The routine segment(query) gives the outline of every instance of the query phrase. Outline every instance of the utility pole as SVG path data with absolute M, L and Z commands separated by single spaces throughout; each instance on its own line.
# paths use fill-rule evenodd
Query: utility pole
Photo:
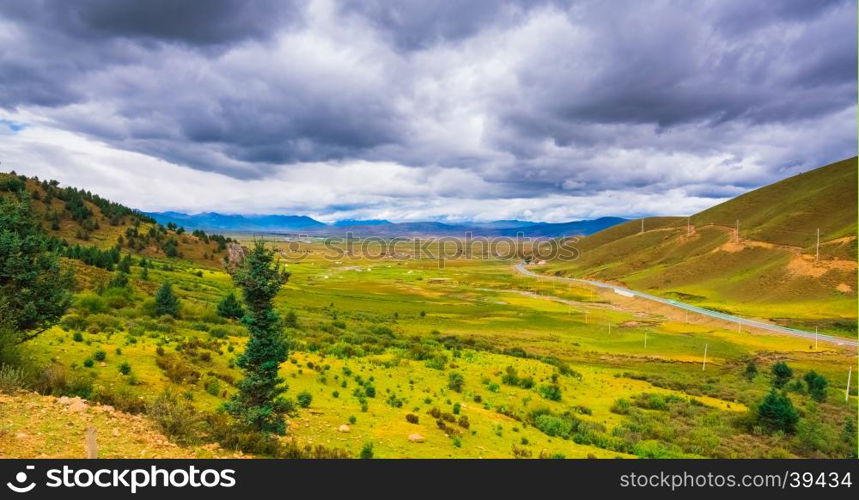
M 708 344 L 705 344 L 704 354 L 702 366 L 702 371 L 705 370 L 706 364 L 707 354 Z
M 849 401 L 849 392 L 851 379 L 852 371 L 852 367 L 851 365 L 848 375 L 847 385 L 845 393 L 845 401 Z
M 642 218 L 641 221 L 641 228 L 640 232 L 643 233 L 644 231 L 644 218 Z
M 820 230 L 818 227 L 817 230 L 816 251 L 815 260 L 816 264 L 819 260 L 819 255 L 820 235 Z
M 647 331 L 645 331 L 644 334 L 644 347 L 646 350 L 647 346 Z
M 608 334 L 611 335 L 611 322 L 609 322 L 608 325 Z
M 815 326 L 815 350 L 819 349 L 818 348 L 818 326 Z
M 739 221 L 737 218 L 736 223 L 736 241 L 738 244 L 740 240 L 739 233 Z
M 687 237 L 690 236 L 691 236 L 691 217 L 687 217 Z

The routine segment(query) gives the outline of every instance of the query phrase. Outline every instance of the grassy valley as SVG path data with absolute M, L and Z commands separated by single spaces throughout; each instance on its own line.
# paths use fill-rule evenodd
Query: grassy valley
M 55 184 L 7 175 L 0 177 L 1 197 L 17 197 L 23 188 L 44 234 L 53 239 L 65 265 L 73 269 L 77 284 L 71 306 L 54 326 L 7 352 L 0 368 L 0 453 L 4 456 L 83 456 L 86 426 L 95 426 L 103 456 L 133 456 L 110 427 L 151 440 L 152 456 L 364 457 L 475 458 L 856 457 L 856 390 L 844 391 L 848 369 L 855 363 L 855 350 L 757 331 L 737 331 L 735 326 L 575 285 L 563 285 L 516 274 L 513 259 L 458 257 L 440 267 L 434 258 L 401 258 L 358 251 L 333 258 L 322 240 L 268 241 L 291 276 L 273 301 L 289 345 L 288 359 L 278 368 L 287 385 L 288 427 L 285 436 L 269 439 L 235 430 L 222 406 L 235 394 L 243 373 L 236 361 L 250 339 L 246 323 L 223 314 L 218 305 L 231 293 L 242 296 L 222 262 L 237 246 L 225 238 L 164 227 L 133 211 L 81 192 L 60 194 Z M 749 238 L 735 252 L 719 217 L 693 218 L 694 235 L 686 235 L 685 219 L 648 219 L 645 233 L 639 234 L 637 221 L 613 227 L 581 240 L 582 259 L 572 264 L 546 263 L 546 272 L 622 280 L 635 288 L 701 297 L 700 302 L 742 311 L 783 310 L 809 321 L 855 320 L 855 271 L 827 270 L 827 282 L 847 283 L 853 291 L 770 287 L 768 300 L 740 299 L 737 290 L 808 252 L 805 240 L 772 243 L 805 245 L 799 254 L 772 248 L 751 246 Z M 826 227 L 826 262 L 845 262 L 855 239 L 855 206 L 852 241 L 842 227 Z M 761 416 L 771 393 L 787 399 L 797 419 L 783 426 Z M 177 314 L 158 314 L 154 296 L 168 282 L 180 303 Z M 97 266 L 69 252 L 74 245 L 112 253 L 111 265 Z M 79 413 L 62 408 L 77 396 L 87 403 Z M 731 275 L 720 285 L 716 265 L 730 265 Z M 44 417 L 59 408 L 67 422 Z M 81 444 L 63 447 L 54 444 L 63 440 Z M 800 305 L 779 310 L 779 303 Z M 80 217 L 80 205 L 91 213 Z

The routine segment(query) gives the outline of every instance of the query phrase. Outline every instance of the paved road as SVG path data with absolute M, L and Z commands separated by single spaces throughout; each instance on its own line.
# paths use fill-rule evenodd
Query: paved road
M 575 282 L 612 290 L 622 295 L 638 297 L 704 315 L 730 322 L 760 329 L 775 333 L 789 335 L 814 340 L 816 335 L 819 341 L 827 342 L 841 346 L 851 346 L 856 347 L 859 343 L 854 339 L 845 338 L 795 329 L 744 318 L 709 310 L 680 302 L 596 281 L 572 278 L 548 276 L 534 272 L 526 268 L 524 261 L 516 266 L 517 271 L 528 276 L 540 278 L 552 278 L 564 282 Z

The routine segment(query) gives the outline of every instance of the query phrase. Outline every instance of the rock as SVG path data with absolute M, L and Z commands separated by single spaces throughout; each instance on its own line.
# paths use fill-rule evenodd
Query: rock
M 338 432 L 345 433 L 347 433 L 351 431 L 350 427 L 349 426 L 344 424 L 345 425 L 341 425 L 338 429 Z
M 239 267 L 246 257 L 246 251 L 240 244 L 233 242 L 227 243 L 227 253 L 226 262 L 228 269 L 235 269 Z
M 87 410 L 88 406 L 81 398 L 75 397 L 77 398 L 72 398 L 72 400 L 68 406 L 69 411 L 74 412 L 81 412 Z
M 422 443 L 426 440 L 425 439 L 422 435 L 415 433 L 408 435 L 408 439 L 410 442 L 417 443 Z

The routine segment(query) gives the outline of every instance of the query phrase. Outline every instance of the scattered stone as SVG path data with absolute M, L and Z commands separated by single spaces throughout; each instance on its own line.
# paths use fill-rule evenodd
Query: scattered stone
M 344 425 L 339 426 L 338 431 L 339 432 L 343 433 L 347 433 L 351 431 L 351 428 L 347 425 L 344 424 Z
M 408 435 L 408 439 L 410 442 L 417 443 L 422 443 L 426 440 L 425 439 L 422 435 L 415 433 Z

